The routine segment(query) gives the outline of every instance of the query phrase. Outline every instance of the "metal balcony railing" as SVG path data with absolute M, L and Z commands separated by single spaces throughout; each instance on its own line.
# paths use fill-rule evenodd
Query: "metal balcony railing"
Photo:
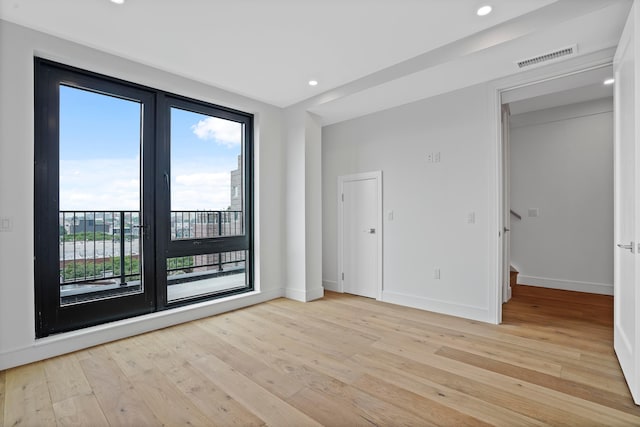
M 59 211 L 59 228 L 60 284 L 96 284 L 123 285 L 129 282 L 140 280 L 141 250 L 141 220 L 139 211 Z M 172 240 L 189 239 L 240 235 L 244 234 L 244 220 L 242 211 L 170 211 L 170 236 Z M 191 276 L 195 273 L 214 269 L 222 273 L 227 264 L 244 265 L 245 257 L 244 251 L 217 254 L 201 255 L 167 259 L 167 273 L 175 280 L 181 275 Z
M 243 213 L 240 211 L 171 211 L 170 223 L 171 223 L 171 240 L 190 239 L 196 239 L 220 236 L 235 236 L 244 234 L 244 226 Z

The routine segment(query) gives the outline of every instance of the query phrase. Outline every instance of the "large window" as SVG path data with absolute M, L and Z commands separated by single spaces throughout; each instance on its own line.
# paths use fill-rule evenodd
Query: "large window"
M 252 276 L 252 115 L 102 76 L 36 58 L 35 221 L 35 253 L 37 336 L 75 329 L 253 289 Z

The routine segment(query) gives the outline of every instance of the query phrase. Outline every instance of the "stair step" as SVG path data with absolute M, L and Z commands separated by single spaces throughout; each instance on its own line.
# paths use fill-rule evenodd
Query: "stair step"
M 510 284 L 511 288 L 514 288 L 517 284 L 517 278 L 519 273 L 512 265 L 510 268 Z

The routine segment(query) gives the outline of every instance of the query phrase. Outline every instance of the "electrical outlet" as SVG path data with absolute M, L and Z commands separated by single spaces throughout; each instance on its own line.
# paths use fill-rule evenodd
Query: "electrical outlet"
M 434 271 L 434 279 L 439 280 L 440 278 L 440 270 L 439 268 L 435 268 Z
M 427 162 L 429 163 L 433 163 L 434 161 L 434 154 L 432 153 L 427 153 Z
M 475 212 L 470 212 L 468 213 L 467 222 L 469 224 L 475 224 L 476 219 Z

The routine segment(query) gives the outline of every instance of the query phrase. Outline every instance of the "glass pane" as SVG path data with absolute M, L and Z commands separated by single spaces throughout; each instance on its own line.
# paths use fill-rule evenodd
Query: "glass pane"
M 142 292 L 140 230 L 140 203 L 141 103 L 61 85 L 60 90 L 60 145 L 59 244 L 61 305 L 70 304 Z
M 172 258 L 167 259 L 167 267 L 168 283 L 167 292 L 168 302 L 235 289 L 246 287 L 246 251 L 228 252 Z
M 172 240 L 205 238 L 209 237 L 243 235 L 244 231 L 243 205 L 244 205 L 242 160 L 243 124 L 176 108 L 171 108 L 171 227 L 170 234 Z

